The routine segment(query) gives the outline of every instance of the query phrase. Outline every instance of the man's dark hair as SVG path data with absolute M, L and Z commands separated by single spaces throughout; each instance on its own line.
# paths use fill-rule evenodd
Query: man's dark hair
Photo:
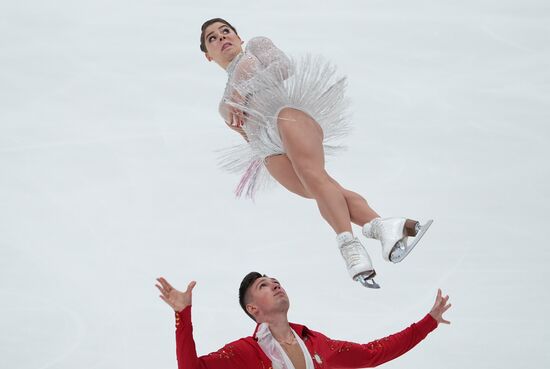
M 246 294 L 251 285 L 259 278 L 265 277 L 265 274 L 263 275 L 257 272 L 249 272 L 243 279 L 240 285 L 239 290 L 239 303 L 244 311 L 249 317 L 255 321 L 255 318 L 247 311 L 246 306 Z
M 226 25 L 233 30 L 234 33 L 238 35 L 238 34 L 235 28 L 228 22 L 221 18 L 212 18 L 214 19 L 210 19 L 203 23 L 201 27 L 200 46 L 201 51 L 205 52 L 206 53 L 207 51 L 204 36 L 205 38 L 205 31 L 207 27 L 214 23 L 218 22 L 222 23 Z

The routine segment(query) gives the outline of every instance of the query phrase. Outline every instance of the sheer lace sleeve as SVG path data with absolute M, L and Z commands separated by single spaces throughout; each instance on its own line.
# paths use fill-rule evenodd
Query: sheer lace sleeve
M 219 106 L 219 111 L 227 124 L 231 124 L 230 119 L 230 106 L 245 111 L 249 100 L 257 91 L 265 89 L 277 84 L 288 78 L 289 74 L 290 59 L 279 49 L 275 46 L 271 40 L 265 37 L 255 37 L 249 41 L 244 51 L 233 60 L 227 68 L 228 80 L 224 94 Z
M 277 48 L 269 38 L 265 37 L 255 37 L 248 42 L 246 50 L 255 56 L 265 69 L 275 71 L 281 74 L 282 79 L 286 79 L 288 76 L 288 70 L 290 63 L 288 58 L 281 50 Z
M 231 124 L 230 118 L 230 108 L 233 107 L 240 108 L 246 104 L 246 96 L 250 87 L 251 80 L 261 64 L 255 56 L 245 51 L 241 54 L 237 56 L 235 60 L 227 67 L 228 79 L 222 100 L 219 105 L 219 111 L 227 124 Z

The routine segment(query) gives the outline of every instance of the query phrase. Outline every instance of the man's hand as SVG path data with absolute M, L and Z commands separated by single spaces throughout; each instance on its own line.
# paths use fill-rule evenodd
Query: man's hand
M 438 291 L 435 302 L 429 314 L 439 323 L 450 324 L 450 321 L 444 319 L 442 315 L 452 306 L 448 302 L 449 296 L 442 297 L 442 292 L 440 288 Z
M 196 284 L 196 281 L 191 281 L 188 286 L 186 291 L 182 292 L 174 288 L 162 277 L 156 279 L 159 283 L 155 285 L 161 293 L 159 297 L 167 303 L 171 307 L 177 312 L 180 312 L 192 303 L 192 291 Z

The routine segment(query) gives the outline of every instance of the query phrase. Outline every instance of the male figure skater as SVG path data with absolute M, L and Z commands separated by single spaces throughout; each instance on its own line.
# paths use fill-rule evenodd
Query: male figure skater
M 451 307 L 448 296 L 443 297 L 440 289 L 430 312 L 423 318 L 402 331 L 381 339 L 364 344 L 329 339 L 321 333 L 311 330 L 305 326 L 288 322 L 287 315 L 290 304 L 289 299 L 285 291 L 276 279 L 252 271 L 244 277 L 239 289 L 239 302 L 245 313 L 258 324 L 252 336 L 242 338 L 226 345 L 222 349 L 198 358 L 192 333 L 191 313 L 192 291 L 196 284 L 193 280 L 184 292 L 176 290 L 162 277 L 157 279 L 157 287 L 161 293 L 160 298 L 174 309 L 176 322 L 176 346 L 178 369 L 303 369 L 358 368 L 373 367 L 394 359 L 407 352 L 422 340 L 441 323 L 451 324 L 441 316 Z

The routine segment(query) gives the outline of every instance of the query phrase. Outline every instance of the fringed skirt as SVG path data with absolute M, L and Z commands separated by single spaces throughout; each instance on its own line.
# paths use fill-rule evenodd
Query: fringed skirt
M 290 67 L 276 72 L 272 71 L 255 73 L 253 83 L 249 83 L 245 86 L 234 86 L 241 96 L 247 96 L 246 103 L 226 102 L 243 111 L 246 117 L 243 128 L 248 138 L 249 142 L 238 145 L 222 150 L 220 158 L 220 166 L 225 169 L 243 175 L 235 191 L 237 197 L 245 196 L 253 199 L 257 191 L 273 181 L 265 165 L 265 158 L 286 153 L 278 131 L 278 116 L 281 110 L 288 107 L 303 111 L 314 119 L 322 128 L 324 137 L 323 144 L 325 154 L 330 155 L 344 148 L 339 142 L 349 131 L 349 116 L 347 112 L 348 102 L 345 96 L 346 78 L 337 76 L 335 67 L 320 57 L 306 56 L 299 60 L 290 60 Z

